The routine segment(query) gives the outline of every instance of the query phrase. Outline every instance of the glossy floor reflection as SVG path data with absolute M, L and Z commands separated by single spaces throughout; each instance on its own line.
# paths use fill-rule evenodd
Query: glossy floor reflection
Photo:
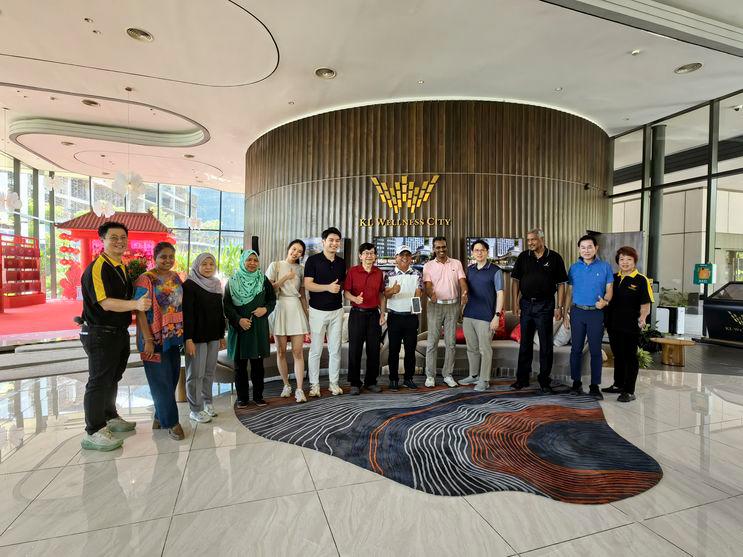
M 647 493 L 608 505 L 590 506 L 570 505 L 522 493 L 495 493 L 459 498 L 437 497 L 418 492 L 324 454 L 266 440 L 245 429 L 234 416 L 229 386 L 219 385 L 215 405 L 220 414 L 211 424 L 189 424 L 186 405 L 179 405 L 187 438 L 180 443 L 169 439 L 164 431 L 151 431 L 152 403 L 142 369 L 128 370 L 120 386 L 118 403 L 124 417 L 138 421 L 137 433 L 127 437 L 123 448 L 109 453 L 80 451 L 84 374 L 50 377 L 0 383 L 0 554 L 5 555 L 238 555 L 554 555 L 709 556 L 740 555 L 743 514 L 743 377 L 674 371 L 642 371 L 635 403 L 619 404 L 611 397 L 601 403 L 610 426 L 658 460 L 664 468 L 664 479 Z M 611 370 L 605 370 L 605 383 L 611 380 Z

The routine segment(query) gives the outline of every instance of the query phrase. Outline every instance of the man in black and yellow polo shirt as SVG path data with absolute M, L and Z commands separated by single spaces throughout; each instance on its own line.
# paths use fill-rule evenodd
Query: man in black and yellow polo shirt
M 130 352 L 129 328 L 132 311 L 146 311 L 152 306 L 149 297 L 131 301 L 133 286 L 122 257 L 128 246 L 128 229 L 122 224 L 110 220 L 99 227 L 98 233 L 104 245 L 104 250 L 85 270 L 82 276 L 83 312 L 83 323 L 80 338 L 87 355 L 89 364 L 89 377 L 84 398 L 86 433 L 81 442 L 83 449 L 108 451 L 120 447 L 124 440 L 111 437 L 112 432 L 133 431 L 135 423 L 126 421 L 117 414 L 116 401 L 119 382 L 127 365 Z

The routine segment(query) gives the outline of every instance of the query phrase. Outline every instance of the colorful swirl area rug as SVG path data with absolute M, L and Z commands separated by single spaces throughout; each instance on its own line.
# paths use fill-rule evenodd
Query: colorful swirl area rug
M 460 496 L 499 491 L 522 491 L 574 504 L 604 504 L 633 496 L 652 488 L 662 478 L 662 469 L 656 461 L 613 431 L 606 422 L 599 403 L 589 396 L 572 396 L 566 393 L 539 395 L 533 390 L 512 391 L 503 383 L 492 385 L 490 392 L 478 393 L 469 388 L 446 388 L 390 391 L 374 394 L 332 396 L 328 393 L 305 404 L 295 404 L 294 399 L 270 398 L 268 406 L 236 409 L 237 418 L 251 431 L 265 438 L 310 448 L 336 457 L 423 492 L 445 496 Z

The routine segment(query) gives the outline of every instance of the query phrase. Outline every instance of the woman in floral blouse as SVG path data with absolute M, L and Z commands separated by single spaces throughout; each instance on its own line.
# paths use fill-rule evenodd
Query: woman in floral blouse
M 175 247 L 167 242 L 160 242 L 155 247 L 153 252 L 155 268 L 142 274 L 135 283 L 135 300 L 146 295 L 152 300 L 152 308 L 146 312 L 137 312 L 137 343 L 149 385 L 155 408 L 153 429 L 167 428 L 169 436 L 176 440 L 183 440 L 184 433 L 179 421 L 179 416 L 175 396 L 175 390 L 179 379 L 181 359 L 181 347 L 183 343 L 183 317 L 182 308 L 183 290 L 180 278 L 172 269 L 175 262 Z

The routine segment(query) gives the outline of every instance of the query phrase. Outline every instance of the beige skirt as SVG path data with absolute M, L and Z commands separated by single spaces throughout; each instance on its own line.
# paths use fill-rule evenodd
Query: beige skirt
M 276 336 L 284 336 L 303 335 L 309 332 L 308 322 L 300 298 L 296 297 L 283 296 L 279 296 L 274 312 L 275 316 L 273 323 L 273 334 Z

